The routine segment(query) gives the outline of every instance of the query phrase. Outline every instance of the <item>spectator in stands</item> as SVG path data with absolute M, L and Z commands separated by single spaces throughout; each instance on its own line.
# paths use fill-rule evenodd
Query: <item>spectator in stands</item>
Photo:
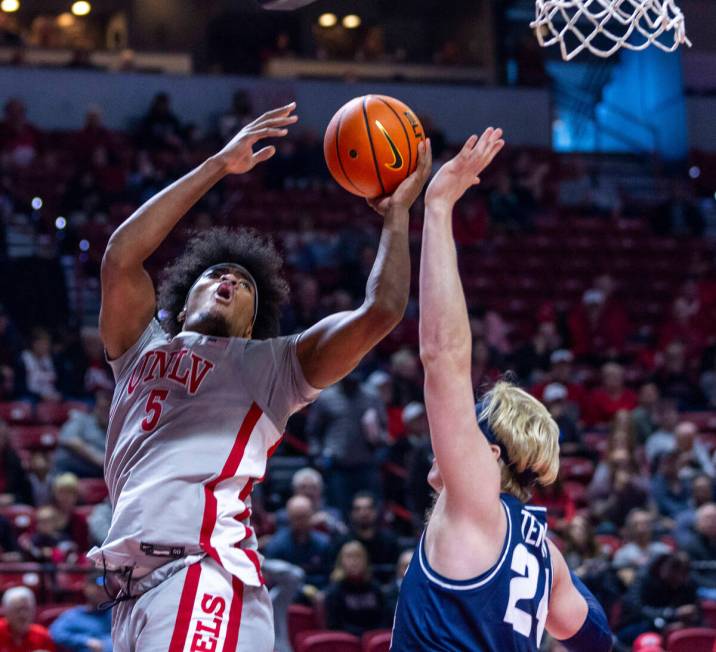
M 680 294 L 676 297 L 673 303 L 671 318 L 664 323 L 660 332 L 658 345 L 660 350 L 666 350 L 668 346 L 676 342 L 684 345 L 686 357 L 690 359 L 697 359 L 701 354 L 707 341 L 707 335 L 704 331 L 702 306 L 698 296 L 698 288 L 695 283 L 687 283 Z
M 689 555 L 693 566 L 693 574 L 698 586 L 716 590 L 716 503 L 712 502 L 698 507 L 695 520 L 691 528 L 678 534 L 677 542 L 680 548 Z M 704 569 L 698 562 L 710 562 Z
M 33 331 L 30 340 L 30 348 L 23 351 L 21 355 L 22 371 L 24 375 L 26 392 L 28 396 L 34 400 L 58 401 L 62 398 L 56 386 L 57 376 L 51 353 L 52 342 L 48 332 L 38 328 Z
M 575 307 L 569 317 L 569 330 L 572 343 L 572 349 L 576 357 L 596 362 L 608 358 L 613 358 L 623 351 L 625 340 L 629 330 L 628 319 L 624 310 L 619 303 L 611 299 L 605 292 L 602 286 L 607 284 L 603 283 L 598 287 L 593 287 L 584 293 L 581 304 Z
M 656 458 L 660 453 L 669 451 L 674 449 L 675 441 L 675 431 L 680 418 L 675 401 L 668 399 L 664 399 L 658 404 L 656 415 L 657 430 L 648 437 L 644 448 L 647 460 L 650 466 L 653 464 Z
M 637 508 L 646 509 L 649 501 L 647 482 L 641 476 L 634 454 L 627 447 L 621 446 L 607 451 L 607 459 L 598 465 L 588 489 L 588 494 L 592 512 L 601 522 L 600 529 L 605 533 L 613 533 L 623 526 L 630 511 Z
M 3 595 L 2 602 L 4 617 L 0 619 L 0 649 L 4 652 L 55 652 L 55 645 L 45 627 L 33 623 L 36 615 L 36 603 L 35 596 L 31 590 L 24 586 L 9 588 Z
M 333 557 L 332 556 L 330 540 L 326 534 L 314 531 L 312 527 L 312 520 L 314 516 L 314 511 L 311 501 L 305 496 L 298 495 L 289 499 L 286 509 L 289 525 L 278 530 L 272 537 L 264 550 L 265 558 L 282 560 L 299 567 L 305 572 L 307 584 L 320 589 L 324 587 L 327 583 Z
M 611 421 L 619 410 L 633 410 L 637 405 L 637 398 L 635 393 L 624 385 L 624 368 L 617 363 L 609 362 L 602 367 L 602 384 L 591 392 L 589 398 L 589 411 L 584 417 L 589 425 L 603 425 Z
M 87 550 L 89 545 L 87 521 L 75 510 L 79 501 L 79 482 L 77 476 L 71 473 L 64 473 L 54 478 L 52 489 L 52 503 L 59 513 L 59 529 L 67 535 L 69 539 L 76 543 L 80 550 Z
M 594 529 L 587 515 L 577 514 L 567 526 L 565 530 L 565 544 L 564 555 L 568 565 L 585 583 L 609 613 L 611 606 L 620 599 L 623 592 L 623 588 L 620 581 L 611 565 L 609 554 L 605 547 L 599 545 L 595 535 Z
M 496 180 L 495 185 L 489 196 L 489 210 L 492 223 L 497 230 L 511 232 L 523 231 L 530 226 L 531 218 L 527 207 L 523 204 L 510 175 L 506 171 L 499 174 Z
M 429 431 L 425 409 L 422 403 L 411 402 L 402 410 L 403 436 L 391 441 L 387 453 L 387 462 L 389 466 L 385 469 L 386 473 L 384 477 L 384 495 L 386 501 L 393 501 L 402 506 L 406 505 L 407 493 L 411 490 L 407 487 L 405 474 L 400 471 L 406 471 L 410 460 L 416 450 L 429 441 Z
M 88 527 L 90 544 L 94 546 L 100 546 L 106 539 L 111 524 L 112 512 L 111 504 L 108 498 L 96 505 L 92 510 L 88 518 Z
M 84 126 L 74 136 L 73 143 L 77 154 L 78 160 L 82 163 L 88 164 L 93 158 L 98 149 L 106 150 L 112 148 L 115 144 L 116 139 L 113 133 L 103 125 L 102 118 L 102 113 L 100 107 L 96 105 L 91 105 L 86 112 Z
M 219 121 L 219 130 L 220 136 L 223 142 L 227 142 L 231 138 L 247 124 L 253 119 L 253 107 L 247 90 L 240 89 L 234 93 L 230 110 L 222 116 Z
M 292 486 L 293 496 L 305 496 L 310 500 L 313 510 L 313 515 L 311 521 L 312 528 L 325 533 L 332 537 L 338 535 L 343 535 L 348 531 L 339 511 L 325 504 L 323 493 L 324 485 L 322 475 L 313 468 L 307 467 L 296 471 L 292 478 Z M 276 525 L 281 528 L 288 525 L 287 509 L 283 508 L 276 513 Z
M 682 512 L 689 508 L 689 492 L 688 483 L 679 476 L 679 462 L 680 454 L 675 450 L 668 452 L 664 452 L 657 456 L 655 464 L 657 470 L 652 479 L 652 494 L 660 514 L 669 518 L 674 519 Z
M 549 411 L 559 428 L 560 455 L 579 455 L 584 453 L 584 446 L 578 424 L 570 414 L 568 400 L 568 389 L 560 383 L 554 382 L 547 385 L 543 390 L 541 399 Z
M 28 477 L 32 490 L 32 505 L 39 507 L 49 504 L 52 500 L 52 486 L 54 481 L 54 477 L 51 473 L 52 462 L 51 461 L 51 453 L 46 450 L 35 450 L 31 452 L 28 470 Z
M 385 586 L 383 590 L 385 607 L 385 613 L 392 617 L 395 612 L 402 582 L 412 559 L 414 553 L 414 549 L 407 549 L 402 552 L 399 557 L 396 565 L 394 578 L 389 584 Z
M 83 369 L 82 390 L 83 396 L 91 396 L 101 390 L 112 393 L 115 385 L 111 371 L 106 361 L 104 349 L 98 328 L 85 327 L 80 331 Z
M 0 561 L 18 561 L 18 547 L 11 522 L 5 517 L 0 515 Z
M 15 384 L 16 382 L 15 366 L 22 349 L 21 339 L 8 314 L 4 306 L 0 303 L 0 400 L 8 400 L 14 397 L 16 390 Z M 3 255 L 0 251 L 0 257 Z
M 533 387 L 531 393 L 540 400 L 544 400 L 544 391 L 549 384 L 555 383 L 563 386 L 567 392 L 565 408 L 565 413 L 577 420 L 584 409 L 587 397 L 586 391 L 583 385 L 575 381 L 573 367 L 574 355 L 566 349 L 557 349 L 550 354 L 550 368 L 546 379 Z
M 85 605 L 75 607 L 64 612 L 52 623 L 49 631 L 55 643 L 61 646 L 69 652 L 112 652 L 111 631 L 112 611 L 108 609 L 99 609 L 100 605 L 107 600 L 103 585 L 103 576 L 97 573 L 88 573 L 83 590 Z
M 501 373 L 497 365 L 496 355 L 494 350 L 491 349 L 484 338 L 475 338 L 473 342 L 472 351 L 472 361 L 471 372 L 473 387 L 478 391 L 486 387 L 491 387 L 500 377 Z
M 688 556 L 684 553 L 669 553 L 658 556 L 646 567 L 640 573 L 630 588 L 624 600 L 620 631 L 616 635 L 623 644 L 631 644 L 637 636 L 647 631 L 662 630 L 668 625 L 672 629 L 694 626 L 698 623 L 700 613 L 697 604 L 696 585 L 690 577 L 690 566 Z
M 106 434 L 112 397 L 110 393 L 104 390 L 95 392 L 95 403 L 93 411 L 89 413 L 78 410 L 71 411 L 68 421 L 62 426 L 59 437 L 59 447 L 55 459 L 55 468 L 58 473 L 70 472 L 81 478 L 103 478 L 103 469 L 106 444 Z
M 331 584 L 326 591 L 325 598 L 326 621 L 329 629 L 343 631 L 359 636 L 370 630 L 380 628 L 386 624 L 386 616 L 382 591 L 379 585 L 373 580 L 367 551 L 363 545 L 357 541 L 349 541 L 342 546 L 338 555 L 336 566 L 331 576 Z
M 6 422 L 0 419 L 0 506 L 6 506 L 14 503 L 33 504 L 32 495 L 32 490 L 29 480 L 18 455 L 12 446 L 10 440 L 10 429 Z
M 166 93 L 162 92 L 155 95 L 149 110 L 142 121 L 140 131 L 140 143 L 153 149 L 180 149 L 183 145 L 183 126 L 172 110 L 170 96 Z
M 539 311 L 537 328 L 530 340 L 517 350 L 513 363 L 516 372 L 526 385 L 533 385 L 536 381 L 543 382 L 545 373 L 550 369 L 552 353 L 561 350 L 562 342 L 556 322 L 557 317 L 554 308 L 550 305 L 545 305 Z M 554 380 L 559 381 L 555 376 Z
M 402 407 L 413 401 L 422 402 L 423 398 L 421 369 L 417 355 L 409 349 L 403 348 L 393 354 L 390 359 L 390 372 L 393 379 L 394 394 L 393 399 L 394 403 Z
M 67 560 L 70 554 L 77 551 L 77 547 L 66 533 L 60 528 L 61 518 L 57 509 L 49 504 L 38 509 L 36 513 L 36 524 L 35 531 L 31 534 L 23 534 L 20 538 L 20 546 L 28 559 L 38 562 L 60 563 Z
M 674 446 L 680 455 L 679 464 L 681 477 L 690 480 L 700 473 L 705 474 L 711 478 L 716 480 L 716 470 L 705 445 L 698 437 L 699 431 L 695 424 L 687 420 L 678 424 L 675 430 L 675 437 Z
M 685 346 L 680 342 L 671 342 L 664 352 L 663 363 L 656 372 L 654 378 L 663 396 L 675 400 L 679 410 L 684 411 L 700 409 L 706 404 L 699 387 L 688 368 Z
M 634 426 L 636 439 L 639 445 L 645 444 L 647 440 L 656 430 L 658 426 L 658 411 L 660 396 L 658 386 L 653 382 L 647 382 L 640 387 L 638 395 L 638 405 L 632 412 L 632 419 Z
M 613 560 L 615 568 L 621 571 L 620 576 L 627 586 L 633 581 L 634 572 L 645 566 L 656 556 L 670 552 L 670 547 L 659 541 L 653 541 L 654 529 L 654 518 L 650 512 L 640 509 L 636 509 L 631 511 L 627 517 L 623 533 L 624 545 L 616 551 Z
M 339 383 L 323 391 L 309 412 L 306 428 L 311 440 L 321 445 L 323 463 L 328 479 L 328 503 L 345 513 L 349 511 L 351 495 L 362 490 L 380 491 L 380 483 L 376 463 L 376 451 L 387 442 L 387 416 L 381 401 L 363 389 L 357 372 L 353 372 Z
M 711 477 L 704 474 L 697 474 L 691 482 L 691 494 L 689 508 L 678 515 L 676 519 L 676 523 L 674 534 L 678 541 L 681 535 L 692 527 L 695 522 L 697 510 L 702 506 L 716 501 L 716 485 Z
M 400 552 L 396 536 L 388 529 L 380 525 L 378 505 L 374 495 L 367 492 L 359 492 L 353 498 L 350 521 L 351 529 L 349 533 L 341 543 L 354 540 L 359 542 L 366 548 L 374 574 L 379 579 L 387 579 L 391 577 Z
M 0 153 L 10 155 L 9 161 L 20 167 L 25 167 L 33 160 L 38 151 L 40 144 L 40 135 L 38 131 L 26 118 L 26 109 L 23 103 L 17 98 L 10 98 L 4 106 L 4 118 L 0 124 Z
M 434 459 L 427 419 L 423 403 L 409 403 L 403 411 L 403 420 L 406 424 L 406 428 L 410 448 L 406 456 L 405 505 L 412 513 L 414 531 L 421 531 L 425 524 L 426 513 L 432 502 L 432 490 L 427 481 L 427 476 Z
M 699 385 L 707 405 L 708 409 L 716 409 L 716 356 L 711 351 L 707 351 L 704 356 L 703 363 L 703 371 L 700 377 Z

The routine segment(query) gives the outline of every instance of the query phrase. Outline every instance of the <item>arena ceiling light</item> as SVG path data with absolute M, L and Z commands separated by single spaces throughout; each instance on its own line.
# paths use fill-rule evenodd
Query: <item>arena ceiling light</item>
M 0 3 L 0 8 L 3 12 L 10 13 L 18 11 L 20 7 L 20 3 L 19 0 L 3 0 Z
M 328 28 L 335 26 L 337 24 L 338 20 L 337 16 L 333 13 L 322 13 L 318 19 L 318 23 L 321 27 Z
M 362 21 L 359 15 L 353 14 L 348 14 L 343 18 L 342 22 L 343 26 L 347 29 L 356 29 L 361 25 Z
M 92 7 L 89 1 L 83 0 L 78 0 L 72 4 L 71 9 L 72 13 L 76 16 L 86 16 L 92 11 Z

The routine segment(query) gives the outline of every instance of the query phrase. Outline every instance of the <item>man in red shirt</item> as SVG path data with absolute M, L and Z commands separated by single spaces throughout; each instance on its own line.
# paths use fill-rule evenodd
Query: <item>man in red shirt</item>
M 8 589 L 3 596 L 2 605 L 6 616 L 0 619 L 0 652 L 55 652 L 56 648 L 47 629 L 39 624 L 32 624 L 36 614 L 36 604 L 34 594 L 25 586 Z
M 585 419 L 590 426 L 608 424 L 619 410 L 633 410 L 638 404 L 637 397 L 634 391 L 624 386 L 624 368 L 617 363 L 609 362 L 602 367 L 602 383 L 589 394 L 589 411 Z

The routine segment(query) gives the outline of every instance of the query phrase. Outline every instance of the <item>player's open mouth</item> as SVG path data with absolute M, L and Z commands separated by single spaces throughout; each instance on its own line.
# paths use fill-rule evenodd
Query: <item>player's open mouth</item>
M 229 304 L 233 298 L 234 289 L 232 284 L 227 282 L 222 282 L 218 287 L 215 293 L 215 296 L 218 302 Z

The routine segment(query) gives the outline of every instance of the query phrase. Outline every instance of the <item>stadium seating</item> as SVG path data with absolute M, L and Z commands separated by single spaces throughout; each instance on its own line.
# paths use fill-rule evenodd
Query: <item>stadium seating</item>
M 392 635 L 391 630 L 382 629 L 380 630 L 374 630 L 366 632 L 361 639 L 361 643 L 363 652 L 389 652 L 390 643 Z
M 298 635 L 304 632 L 313 631 L 320 629 L 316 612 L 314 608 L 302 605 L 294 604 L 289 606 L 287 617 L 287 623 L 289 639 L 293 648 L 296 649 Z
M 667 641 L 667 652 L 712 652 L 716 641 L 716 629 L 702 628 L 690 628 L 674 632 L 669 635 Z
M 361 652 L 361 642 L 359 638 L 350 634 L 334 631 L 318 631 L 299 637 L 295 652 Z

